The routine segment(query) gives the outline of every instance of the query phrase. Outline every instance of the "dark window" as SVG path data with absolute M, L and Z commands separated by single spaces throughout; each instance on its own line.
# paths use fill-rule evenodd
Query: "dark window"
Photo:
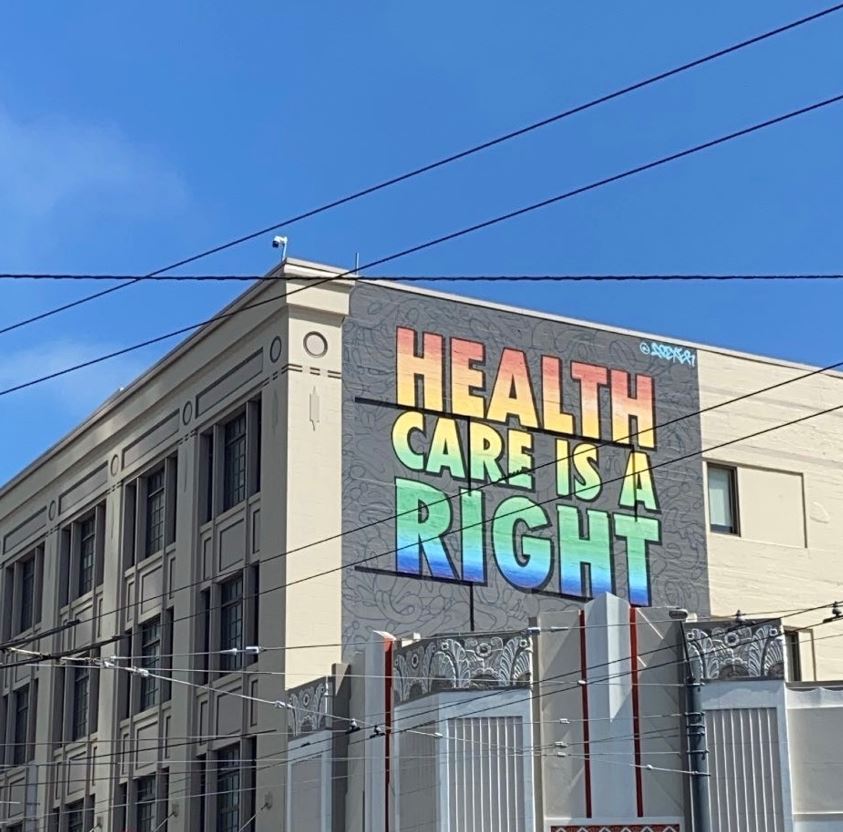
M 710 527 L 712 531 L 730 534 L 739 534 L 738 513 L 738 501 L 736 472 L 734 468 L 714 465 L 708 465 L 708 488 Z
M 19 628 L 20 632 L 30 629 L 33 624 L 35 601 L 35 557 L 29 557 L 20 564 L 20 587 L 21 599 Z
M 800 646 L 799 634 L 799 630 L 788 630 L 784 633 L 786 652 L 786 676 L 787 680 L 792 682 L 801 681 L 802 677 Z
M 113 828 L 117 830 L 126 830 L 128 814 L 127 812 L 128 804 L 127 796 L 128 792 L 127 784 L 123 783 L 118 786 L 115 794 L 116 802 L 114 806 L 114 824 Z
M 14 717 L 15 721 L 13 733 L 14 737 L 12 749 L 12 764 L 21 764 L 27 761 L 29 756 L 28 752 L 29 710 L 29 687 L 25 686 L 15 692 L 14 697 L 15 708 Z
M 146 520 L 146 556 L 151 555 L 163 549 L 165 540 L 165 470 L 163 466 L 147 477 Z
M 254 419 L 255 433 L 255 447 L 254 458 L 255 464 L 254 485 L 253 487 L 255 492 L 261 491 L 261 479 L 262 473 L 261 464 L 262 444 L 262 414 L 261 401 L 259 400 L 253 404 L 253 408 L 255 415 Z
M 84 832 L 84 801 L 80 800 L 67 806 L 67 816 L 66 826 L 67 832 Z
M 204 682 L 208 680 L 208 672 L 212 665 L 209 659 L 211 626 L 211 613 L 210 590 L 203 590 L 200 594 L 199 604 L 200 618 L 199 617 L 201 654 L 198 658 L 198 668 L 203 671 L 202 677 Z
M 198 832 L 204 832 L 205 828 L 206 814 L 206 804 L 207 798 L 206 794 L 207 784 L 207 761 L 203 754 L 197 758 L 197 763 L 199 767 L 198 786 L 198 791 L 196 795 L 198 802 Z
M 156 779 L 154 775 L 150 775 L 136 780 L 136 832 L 153 832 L 154 827 L 156 800 Z
M 156 618 L 141 625 L 140 632 L 140 650 L 141 656 L 140 667 L 146 669 L 152 673 L 158 674 L 160 666 L 161 642 L 161 631 L 160 620 Z M 141 711 L 158 704 L 159 680 L 156 676 L 140 676 L 140 686 L 138 707 Z
M 219 752 L 217 759 L 218 766 L 217 787 L 217 793 L 216 832 L 238 832 L 239 826 L 240 794 L 240 775 L 239 746 L 235 745 Z
M 169 799 L 169 771 L 162 771 L 159 775 L 159 790 L 157 806 L 158 806 L 157 814 L 158 820 L 157 832 L 167 832 L 169 827 L 168 823 Z
M 247 489 L 247 472 L 246 468 L 247 454 L 246 428 L 247 424 L 246 414 L 242 413 L 224 425 L 224 461 L 223 484 L 223 507 L 224 511 L 245 500 Z
M 215 465 L 214 452 L 214 431 L 202 435 L 202 444 L 204 460 L 204 475 L 205 501 L 203 522 L 207 522 L 213 518 L 215 514 L 214 487 Z
M 95 516 L 92 515 L 79 523 L 79 533 L 80 537 L 79 544 L 77 597 L 85 594 L 93 589 L 93 583 L 96 549 L 96 527 Z
M 88 717 L 90 690 L 90 668 L 81 666 L 73 669 L 73 677 L 71 739 L 75 740 L 88 735 Z
M 220 585 L 220 650 L 243 650 L 243 576 L 238 576 Z M 242 652 L 227 654 L 221 654 L 220 669 L 224 671 L 238 670 L 242 665 Z

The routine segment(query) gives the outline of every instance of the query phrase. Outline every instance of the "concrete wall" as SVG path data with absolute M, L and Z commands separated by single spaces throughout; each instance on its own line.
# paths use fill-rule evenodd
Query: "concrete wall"
M 705 460 L 737 467 L 740 530 L 738 535 L 709 532 L 708 541 L 712 614 L 733 615 L 738 608 L 746 612 L 814 607 L 843 598 L 843 567 L 839 556 L 843 531 L 843 410 L 722 447 L 716 446 L 843 403 L 843 379 L 838 375 L 814 375 L 781 388 L 702 414 L 702 435 Z M 699 351 L 701 402 L 703 408 L 797 377 L 810 371 L 775 364 L 768 360 Z M 843 678 L 843 640 L 826 628 L 800 634 L 803 678 Z M 784 619 L 785 626 L 811 626 L 828 615 L 828 609 Z

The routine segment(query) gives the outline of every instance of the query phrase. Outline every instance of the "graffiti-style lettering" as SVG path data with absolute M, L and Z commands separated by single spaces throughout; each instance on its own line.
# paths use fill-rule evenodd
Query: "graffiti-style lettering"
M 640 351 L 646 355 L 652 355 L 661 359 L 694 367 L 696 366 L 696 352 L 690 349 L 653 341 L 646 342 L 642 341 L 640 345 Z

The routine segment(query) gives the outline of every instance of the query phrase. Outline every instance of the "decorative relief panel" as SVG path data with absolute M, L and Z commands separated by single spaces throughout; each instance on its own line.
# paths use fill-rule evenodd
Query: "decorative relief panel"
M 288 738 L 293 738 L 329 727 L 328 721 L 333 693 L 333 680 L 329 677 L 324 677 L 314 681 L 289 690 L 286 695 L 288 707 Z
M 780 620 L 737 623 L 731 622 L 696 622 L 686 626 L 686 638 L 690 662 L 696 678 L 708 681 L 742 678 L 753 679 L 784 679 L 784 654 L 783 631 Z
M 532 642 L 520 632 L 491 636 L 465 636 L 443 637 L 420 641 L 395 650 L 393 676 L 394 701 L 396 705 L 443 690 L 508 688 L 529 684 L 532 664 Z
M 679 824 L 630 824 L 621 824 L 619 825 L 592 825 L 582 826 L 576 825 L 554 826 L 550 826 L 550 832 L 681 832 Z

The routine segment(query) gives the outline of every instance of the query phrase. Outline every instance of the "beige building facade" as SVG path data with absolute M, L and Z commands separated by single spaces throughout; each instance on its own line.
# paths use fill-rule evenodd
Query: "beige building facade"
M 328 675 L 382 630 L 399 635 L 515 629 L 540 616 L 581 609 L 588 600 L 611 591 L 638 606 L 686 607 L 691 615 L 782 617 L 788 636 L 790 672 L 806 680 L 843 677 L 843 643 L 828 616 L 843 592 L 837 544 L 843 531 L 843 445 L 840 412 L 816 413 L 843 404 L 841 376 L 781 362 L 606 328 L 388 283 L 336 279 L 339 269 L 289 260 L 113 399 L 0 490 L 0 629 L 5 664 L 0 671 L 0 825 L 65 832 L 121 829 L 228 832 L 279 829 L 289 815 L 287 769 L 289 712 L 283 692 Z

